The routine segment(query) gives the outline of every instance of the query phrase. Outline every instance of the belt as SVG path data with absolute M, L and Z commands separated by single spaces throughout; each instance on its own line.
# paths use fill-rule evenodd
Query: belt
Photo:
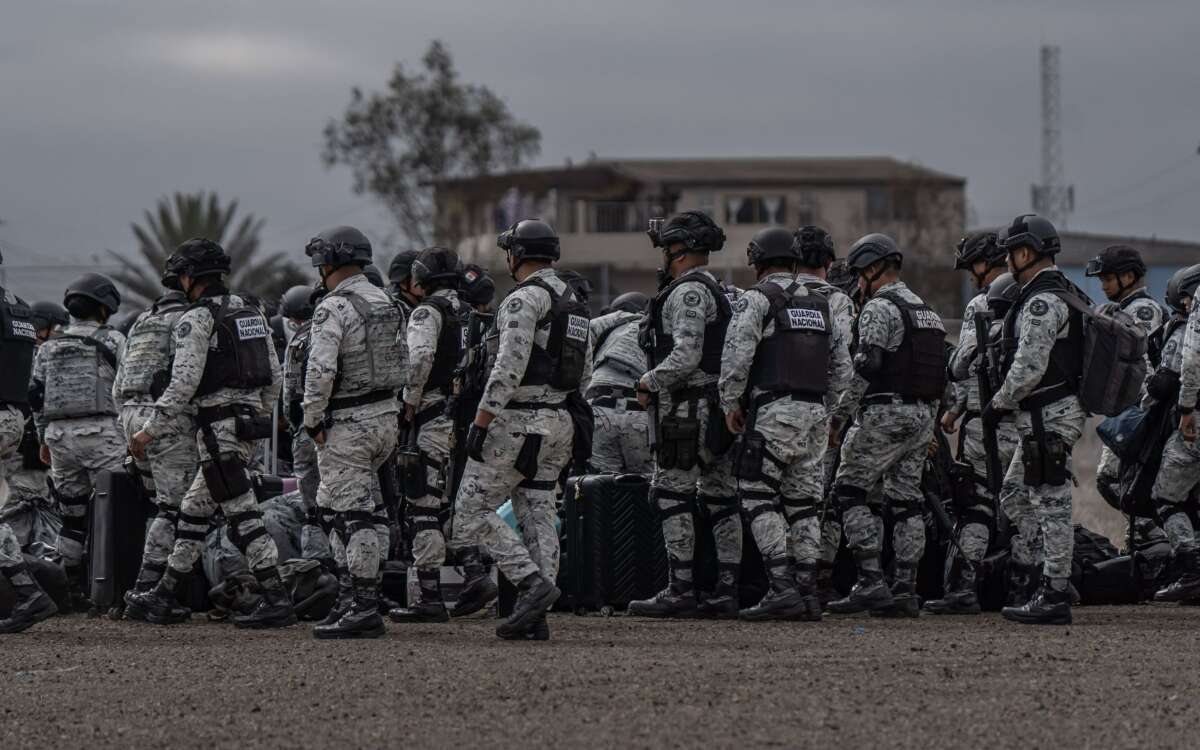
M 196 415 L 196 422 L 199 427 L 206 427 L 210 426 L 214 423 L 226 419 L 235 418 L 253 411 L 251 407 L 239 404 L 231 404 L 222 406 L 198 408 Z
M 327 410 L 329 412 L 343 410 L 395 398 L 394 392 L 387 390 L 378 390 L 354 397 L 339 398 L 329 399 Z
M 609 397 L 632 399 L 636 400 L 637 392 L 635 388 L 616 386 L 597 386 L 590 389 L 587 394 L 589 401 L 600 398 Z
M 863 397 L 859 405 L 864 406 L 890 404 L 898 405 L 903 404 L 929 404 L 933 402 L 909 396 L 902 396 L 898 394 L 875 394 Z
M 687 387 L 672 391 L 667 391 L 672 403 L 676 404 L 709 398 L 708 397 L 711 386 L 700 386 Z
M 566 407 L 566 400 L 558 402 L 534 402 L 512 401 L 508 402 L 504 408 L 514 410 L 562 409 Z
M 1024 411 L 1032 411 L 1043 407 L 1053 402 L 1075 394 L 1069 383 L 1063 382 L 1048 387 L 1031 395 L 1019 402 L 1018 406 Z
M 635 399 L 629 400 L 613 397 L 601 397 L 592 399 L 589 403 L 594 407 L 605 408 L 617 408 L 618 404 L 624 402 L 626 411 L 633 411 L 640 412 L 645 411 L 644 407 Z
M 752 405 L 754 409 L 758 409 L 775 402 L 784 399 L 789 399 L 795 402 L 799 402 L 819 404 L 824 404 L 824 395 L 801 392 L 780 391 L 763 393 L 755 398 Z

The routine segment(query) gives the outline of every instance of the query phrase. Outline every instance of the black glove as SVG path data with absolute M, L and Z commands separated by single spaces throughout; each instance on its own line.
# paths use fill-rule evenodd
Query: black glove
M 1011 410 L 1005 410 L 996 408 L 990 403 L 983 408 L 981 415 L 981 420 L 983 425 L 988 429 L 995 429 L 1005 417 L 1012 413 Z
M 488 433 L 488 427 L 481 427 L 476 424 L 472 423 L 469 429 L 466 441 L 466 452 L 469 457 L 479 462 L 484 462 L 483 449 Z

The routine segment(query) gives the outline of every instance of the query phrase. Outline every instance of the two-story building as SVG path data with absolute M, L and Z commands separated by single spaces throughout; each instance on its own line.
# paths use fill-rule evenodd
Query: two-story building
M 745 250 L 753 234 L 765 226 L 818 224 L 830 232 L 842 257 L 860 236 L 875 231 L 891 234 L 905 251 L 905 276 L 909 283 L 944 313 L 955 314 L 962 308 L 961 286 L 952 269 L 953 247 L 965 230 L 965 179 L 888 157 L 796 158 L 708 159 L 598 159 L 557 168 L 538 168 L 474 178 L 445 180 L 435 185 L 438 225 L 445 240 L 456 246 L 463 259 L 502 272 L 504 254 L 495 246 L 496 235 L 521 218 L 542 218 L 558 229 L 563 245 L 563 265 L 581 272 L 593 282 L 597 307 L 626 290 L 653 293 L 661 257 L 645 235 L 649 219 L 692 208 L 706 211 L 723 227 L 728 237 L 725 249 L 711 258 L 714 269 L 743 288 L 753 284 L 753 272 L 746 264 Z M 497 281 L 507 282 L 507 274 L 500 273 Z

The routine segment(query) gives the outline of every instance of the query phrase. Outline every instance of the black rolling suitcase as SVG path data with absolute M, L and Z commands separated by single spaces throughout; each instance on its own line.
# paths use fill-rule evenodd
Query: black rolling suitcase
M 667 585 L 667 563 L 660 522 L 648 499 L 649 482 L 643 475 L 590 475 L 568 479 L 563 505 L 562 560 L 558 584 L 563 592 L 562 605 L 575 612 L 596 611 L 606 608 L 625 609 L 632 600 L 650 598 Z
M 99 611 L 106 611 L 120 604 L 126 591 L 133 588 L 140 568 L 147 523 L 156 509 L 145 497 L 139 477 L 122 471 L 104 471 L 97 475 L 94 497 L 90 507 L 89 532 L 89 558 L 90 600 Z

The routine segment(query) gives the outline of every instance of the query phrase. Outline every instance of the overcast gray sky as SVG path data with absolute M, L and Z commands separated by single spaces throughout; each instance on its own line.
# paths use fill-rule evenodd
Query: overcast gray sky
M 105 249 L 132 250 L 131 223 L 160 196 L 176 190 L 213 189 L 266 219 L 266 247 L 300 251 L 306 239 L 330 222 L 356 223 L 381 242 L 391 230 L 387 217 L 366 198 L 352 195 L 346 170 L 325 171 L 319 160 L 322 126 L 345 107 L 352 84 L 378 90 L 397 60 L 416 65 L 431 38 L 447 41 L 464 79 L 488 85 L 543 133 L 542 164 L 600 156 L 895 155 L 967 177 L 970 202 L 980 223 L 998 223 L 1028 207 L 1029 185 L 1040 173 L 1038 45 L 1048 41 L 1062 46 L 1064 159 L 1078 202 L 1071 228 L 1200 239 L 1200 63 L 1195 36 L 1200 27 L 1200 2 L 1193 0 L 938 1 L 632 0 L 586 3 L 523 0 L 417 3 L 378 0 L 106 1 L 9 1 L 0 24 L 0 220 L 0 243 L 10 264 L 86 258 Z

